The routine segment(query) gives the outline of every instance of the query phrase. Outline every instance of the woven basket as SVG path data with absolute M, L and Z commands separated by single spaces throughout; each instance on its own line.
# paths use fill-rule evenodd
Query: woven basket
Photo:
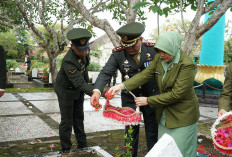
M 211 134 L 213 142 L 214 145 L 216 149 L 220 151 L 221 153 L 226 154 L 230 154 L 231 156 L 232 152 L 232 147 L 225 147 L 221 145 L 215 140 L 217 128 L 216 130 L 216 126 L 221 123 L 220 122 L 220 121 L 227 116 L 231 114 L 232 114 L 232 112 L 228 112 L 224 114 L 216 120 L 214 124 L 212 125 L 211 130 Z M 230 127 L 232 126 L 232 122 L 228 122 L 230 123 L 224 124 L 217 129 L 221 128 L 221 129 Z

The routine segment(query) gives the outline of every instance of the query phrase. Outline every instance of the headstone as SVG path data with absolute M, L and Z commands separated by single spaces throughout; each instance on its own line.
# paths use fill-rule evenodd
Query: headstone
M 20 72 L 20 68 L 18 66 L 15 70 L 15 72 Z
M 52 77 L 50 72 L 49 75 L 49 83 L 52 83 Z
M 32 77 L 38 78 L 37 77 L 38 70 L 35 68 L 33 68 L 32 71 Z
M 97 79 L 98 75 L 97 73 L 93 73 L 92 78 L 92 83 L 95 83 L 96 79 Z
M 183 157 L 173 138 L 169 135 L 168 134 L 164 134 L 153 147 L 146 155 L 145 157 Z

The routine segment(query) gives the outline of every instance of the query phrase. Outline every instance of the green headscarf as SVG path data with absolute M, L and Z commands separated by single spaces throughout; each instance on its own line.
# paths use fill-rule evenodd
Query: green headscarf
M 166 75 L 166 74 L 173 66 L 173 64 L 177 64 L 178 63 L 180 58 L 180 54 L 182 38 L 180 34 L 176 32 L 172 31 L 168 31 L 163 33 L 156 39 L 156 43 L 154 47 L 163 51 L 173 56 L 173 58 L 171 62 L 167 63 L 163 61 L 162 60 L 162 64 L 164 71 L 163 80 Z

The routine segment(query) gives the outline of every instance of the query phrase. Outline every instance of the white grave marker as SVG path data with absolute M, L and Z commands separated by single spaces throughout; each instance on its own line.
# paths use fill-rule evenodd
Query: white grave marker
M 49 83 L 52 83 L 52 77 L 50 72 L 49 75 Z
M 145 157 L 183 157 L 173 138 L 169 135 L 168 134 L 164 134 L 153 147 L 146 155 Z
M 20 68 L 18 66 L 15 70 L 15 72 L 20 72 Z
M 38 71 L 36 68 L 33 68 L 32 71 L 32 77 L 35 77 L 36 79 Z

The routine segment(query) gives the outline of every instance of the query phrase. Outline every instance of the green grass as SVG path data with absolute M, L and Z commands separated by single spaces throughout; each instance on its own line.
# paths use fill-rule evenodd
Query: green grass
M 7 88 L 6 87 L 5 92 L 11 93 L 15 93 L 14 92 L 16 93 L 29 92 L 50 92 L 55 90 L 52 88 Z

